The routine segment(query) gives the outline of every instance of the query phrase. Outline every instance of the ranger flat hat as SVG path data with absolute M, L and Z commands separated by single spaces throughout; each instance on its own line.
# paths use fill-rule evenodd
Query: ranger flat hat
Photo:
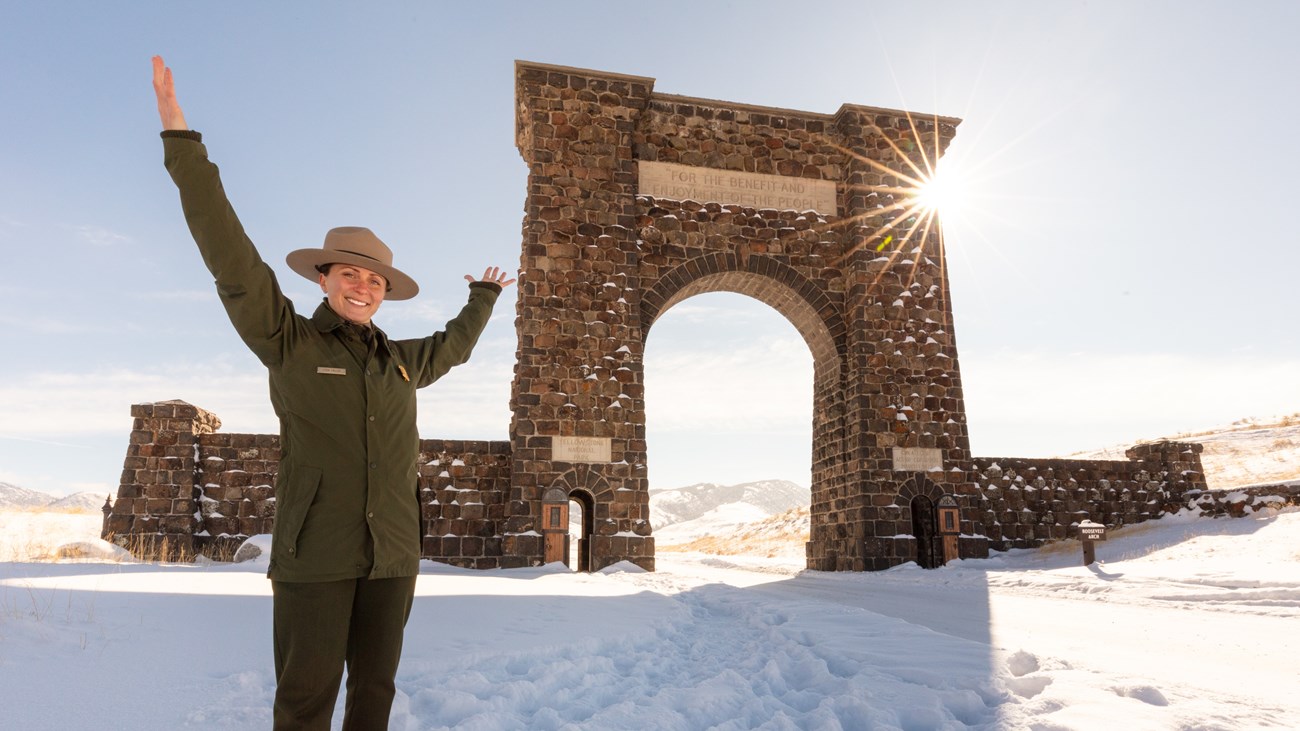
M 327 231 L 322 249 L 301 249 L 290 252 L 285 261 L 293 271 L 314 282 L 318 282 L 319 266 L 338 263 L 355 265 L 376 272 L 385 278 L 388 284 L 386 300 L 406 300 L 418 295 L 419 287 L 413 279 L 392 266 L 392 251 L 370 229 L 363 227 L 338 227 Z

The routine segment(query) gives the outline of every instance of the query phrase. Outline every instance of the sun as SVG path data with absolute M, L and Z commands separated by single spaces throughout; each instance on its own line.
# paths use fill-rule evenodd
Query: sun
M 962 192 L 965 187 L 960 163 L 944 156 L 946 145 L 936 132 L 939 122 L 937 118 L 933 124 L 921 125 L 922 120 L 913 120 L 911 131 L 898 136 L 881 133 L 882 139 L 893 151 L 878 159 L 861 151 L 840 147 L 842 151 L 877 174 L 878 182 L 864 187 L 877 202 L 874 208 L 868 207 L 851 217 L 851 223 L 867 223 L 870 233 L 838 256 L 837 264 L 865 249 L 891 261 L 911 258 L 919 263 L 927 251 L 943 260 L 945 247 L 944 223 L 963 218 L 961 209 L 968 202 Z
M 942 165 L 930 175 L 920 180 L 913 198 L 913 203 L 921 215 L 932 216 L 941 216 L 946 212 L 951 212 L 959 205 L 960 199 L 958 188 L 951 169 Z

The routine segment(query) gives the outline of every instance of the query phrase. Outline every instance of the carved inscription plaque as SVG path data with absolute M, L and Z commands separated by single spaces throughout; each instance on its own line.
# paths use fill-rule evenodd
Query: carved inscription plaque
M 640 160 L 638 193 L 664 199 L 735 204 L 757 208 L 804 211 L 811 210 L 830 215 L 837 215 L 836 184 L 830 181 L 734 171 Z
M 893 471 L 915 472 L 942 471 L 943 465 L 942 450 L 937 448 L 901 447 L 894 447 L 892 451 Z
M 557 436 L 552 438 L 552 459 L 556 461 L 596 463 L 607 463 L 612 461 L 612 438 Z

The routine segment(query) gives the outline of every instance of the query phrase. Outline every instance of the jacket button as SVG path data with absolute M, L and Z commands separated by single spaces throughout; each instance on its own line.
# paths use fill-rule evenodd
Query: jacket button
M 295 553 L 295 549 L 291 547 L 291 548 L 288 549 L 288 552 L 291 554 Z
M 372 462 L 369 466 L 370 466 L 370 469 L 377 469 L 377 463 Z
M 368 512 L 367 515 L 368 518 L 372 518 L 374 517 L 374 513 L 372 512 Z
M 370 422 L 374 422 L 375 420 L 375 416 L 371 415 L 367 418 Z

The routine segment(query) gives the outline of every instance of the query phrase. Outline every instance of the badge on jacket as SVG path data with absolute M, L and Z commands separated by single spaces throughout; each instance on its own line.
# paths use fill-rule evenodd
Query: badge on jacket
M 321 366 L 316 369 L 317 374 L 333 375 L 346 376 L 347 372 L 345 368 L 338 368 Z
M 399 364 L 397 367 L 403 378 L 406 382 L 410 382 L 409 376 L 404 366 Z

